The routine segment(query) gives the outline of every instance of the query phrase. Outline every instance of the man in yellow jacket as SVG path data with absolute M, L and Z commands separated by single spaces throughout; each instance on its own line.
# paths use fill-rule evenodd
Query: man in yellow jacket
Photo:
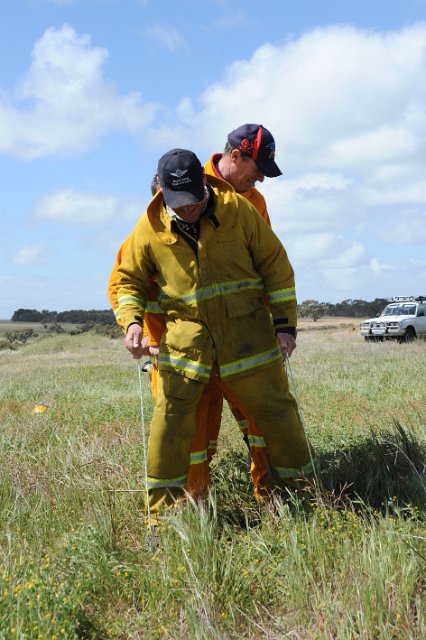
M 213 377 L 238 408 L 245 408 L 254 419 L 264 439 L 275 487 L 298 482 L 313 472 L 313 462 L 294 399 L 289 392 L 282 356 L 294 349 L 294 337 L 287 330 L 296 326 L 296 301 L 293 270 L 282 244 L 248 201 L 237 194 L 231 186 L 213 176 L 206 177 L 198 158 L 190 151 L 174 149 L 159 160 L 158 173 L 161 190 L 153 199 L 131 235 L 119 269 L 120 279 L 118 295 L 121 321 L 126 329 L 125 345 L 135 358 L 143 356 L 143 321 L 153 278 L 158 286 L 158 302 L 165 315 L 166 328 L 161 341 L 159 356 L 158 397 L 152 419 L 148 451 L 148 479 L 150 511 L 154 515 L 182 495 L 190 464 L 190 451 L 196 429 L 196 412 L 203 389 Z M 270 312 L 265 308 L 264 295 L 268 298 Z
M 276 177 L 282 174 L 275 161 L 275 142 L 273 136 L 262 124 L 245 124 L 229 133 L 223 154 L 219 153 L 212 155 L 205 165 L 206 175 L 215 175 L 229 182 L 232 186 L 255 206 L 259 214 L 270 224 L 270 220 L 264 197 L 255 187 L 256 181 L 263 182 L 264 177 Z M 198 426 L 192 449 L 190 472 L 188 476 L 186 488 L 194 497 L 202 496 L 207 490 L 210 482 L 209 463 L 216 450 L 222 412 L 223 392 L 213 379 L 201 398 L 198 414 Z M 250 449 L 251 469 L 255 497 L 260 500 L 269 487 L 269 465 L 265 449 L 265 443 L 253 419 L 246 412 L 242 413 L 227 396 L 231 409 Z M 144 318 L 144 332 L 153 347 L 159 344 L 164 328 L 164 320 L 156 303 L 154 290 Z M 128 241 L 127 239 L 120 248 L 108 284 L 108 296 L 114 311 L 120 324 L 117 296 L 118 280 L 118 270 L 123 252 Z M 154 396 L 156 394 L 156 370 L 150 374 Z M 151 186 L 153 196 L 159 186 L 155 176 Z M 294 328 L 288 328 L 288 332 L 294 332 Z

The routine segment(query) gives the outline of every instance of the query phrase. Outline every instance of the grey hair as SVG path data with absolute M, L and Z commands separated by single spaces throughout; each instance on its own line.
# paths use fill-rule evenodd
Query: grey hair
M 224 155 L 230 155 L 234 149 L 238 149 L 240 152 L 243 158 L 250 158 L 251 156 L 245 152 L 238 148 L 238 146 L 232 144 L 228 141 L 227 141 L 224 148 Z
M 150 187 L 152 195 L 153 196 L 157 193 L 161 186 L 159 180 L 159 178 L 157 174 L 155 174 L 152 179 L 151 182 Z

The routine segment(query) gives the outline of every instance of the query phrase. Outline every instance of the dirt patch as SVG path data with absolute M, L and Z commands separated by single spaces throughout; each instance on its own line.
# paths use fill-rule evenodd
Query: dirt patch
M 298 318 L 298 331 L 330 331 L 341 330 L 350 332 L 359 330 L 359 326 L 361 319 L 356 318 L 325 316 L 315 321 L 310 318 Z

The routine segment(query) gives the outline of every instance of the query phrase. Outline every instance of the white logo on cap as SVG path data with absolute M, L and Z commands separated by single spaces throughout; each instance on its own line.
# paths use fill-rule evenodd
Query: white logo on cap
M 170 172 L 172 173 L 169 175 L 176 176 L 174 177 L 180 178 L 184 176 L 188 171 L 188 169 L 184 170 L 178 169 L 174 172 Z

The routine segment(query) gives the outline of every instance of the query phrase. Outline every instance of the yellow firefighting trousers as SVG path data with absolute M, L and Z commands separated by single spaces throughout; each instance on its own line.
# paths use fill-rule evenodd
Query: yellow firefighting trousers
M 225 397 L 236 420 L 241 432 L 247 439 L 250 451 L 250 471 L 256 499 L 261 499 L 264 492 L 269 490 L 270 482 L 270 468 L 264 440 L 254 420 L 248 415 L 246 410 L 238 401 L 230 389 L 220 383 L 215 377 L 205 386 L 196 413 L 196 430 L 191 449 L 190 464 L 185 489 L 195 500 L 206 494 L 210 486 L 210 472 L 209 465 L 213 456 L 216 452 L 221 422 L 223 403 L 223 398 Z M 150 373 L 152 394 L 156 400 L 158 396 L 157 387 L 158 371 L 154 370 Z
M 295 401 L 289 391 L 287 378 L 283 364 L 278 362 L 266 368 L 240 377 L 227 380 L 226 384 L 217 378 L 217 383 L 240 411 L 244 407 L 257 425 L 258 434 L 251 434 L 254 454 L 258 455 L 266 470 L 261 479 L 263 489 L 273 489 L 306 480 L 313 472 L 312 447 L 310 452 Z M 148 480 L 150 512 L 155 518 L 165 506 L 174 505 L 176 500 L 184 495 L 184 490 L 188 488 L 188 477 L 197 464 L 204 464 L 208 475 L 207 457 L 204 449 L 197 450 L 193 445 L 197 430 L 197 422 L 204 419 L 199 412 L 200 399 L 206 385 L 183 376 L 173 371 L 160 371 L 157 383 L 158 396 L 151 424 L 148 448 Z

